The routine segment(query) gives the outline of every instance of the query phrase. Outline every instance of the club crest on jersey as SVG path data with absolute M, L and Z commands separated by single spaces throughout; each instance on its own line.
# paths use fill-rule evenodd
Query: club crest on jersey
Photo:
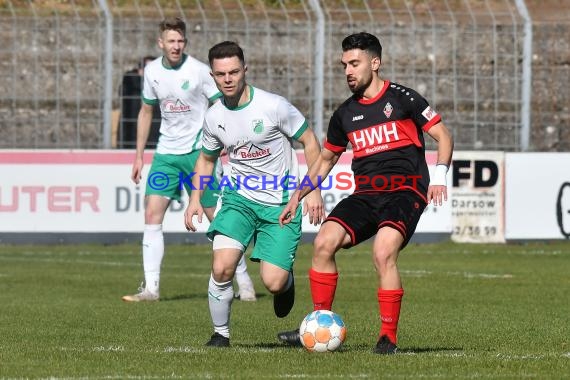
M 264 128 L 264 124 L 262 119 L 256 119 L 252 121 L 253 132 L 257 134 L 261 134 L 263 132 Z
M 188 90 L 190 86 L 189 80 L 185 80 L 181 87 L 184 90 Z
M 387 118 L 391 118 L 390 117 L 392 113 L 393 109 L 392 105 L 388 102 L 385 106 L 383 111 L 384 113 Z

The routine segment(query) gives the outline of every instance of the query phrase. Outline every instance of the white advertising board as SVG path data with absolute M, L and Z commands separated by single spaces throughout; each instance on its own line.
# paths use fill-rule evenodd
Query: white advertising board
M 478 151 L 459 151 L 454 153 L 451 171 L 453 179 L 452 183 L 453 195 L 451 202 L 453 225 L 452 240 L 459 242 L 484 243 L 505 241 L 504 230 L 504 152 Z
M 450 234 L 452 230 L 452 211 L 451 202 L 453 198 L 453 189 L 451 185 L 452 177 L 452 173 L 450 169 L 447 174 L 447 178 L 448 200 L 440 206 L 436 206 L 432 203 L 427 206 L 420 220 L 416 229 L 416 232 L 427 233 Z M 437 154 L 434 152 L 426 152 L 426 159 L 428 163 L 428 167 L 430 172 L 430 176 L 433 176 L 437 160 Z
M 568 239 L 570 235 L 570 153 L 507 153 L 506 161 L 506 238 L 514 240 L 539 239 Z
M 145 154 L 145 167 L 141 184 L 135 185 L 130 179 L 131 167 L 135 152 L 112 150 L 107 151 L 33 150 L 0 151 L 0 232 L 77 232 L 86 233 L 109 232 L 141 232 L 144 224 L 144 196 L 146 175 L 152 159 L 152 151 Z M 321 188 L 327 213 L 343 198 L 352 192 L 351 154 L 347 152 L 341 158 Z M 451 233 L 451 208 L 449 203 L 436 209 L 430 204 L 418 226 L 417 232 L 428 232 Z M 187 198 L 185 196 L 182 203 L 173 202 L 163 224 L 164 232 L 186 232 L 183 221 Z M 317 232 L 319 227 L 310 225 L 306 216 L 303 221 L 303 231 L 308 232 Z M 297 152 L 303 176 L 307 170 L 302 152 Z M 204 216 L 202 224 L 198 225 L 198 232 L 207 231 L 208 223 Z M 427 158 L 432 167 L 435 162 L 435 153 L 428 153 Z
M 130 179 L 131 165 L 135 154 L 131 151 L 14 151 L 0 153 L 0 175 L 3 179 L 0 188 L 0 230 L 6 232 L 140 232 L 144 226 L 144 185 L 135 185 Z M 165 230 L 176 228 L 175 218 L 169 215 L 164 224 Z M 145 169 L 150 168 L 150 156 L 147 155 Z

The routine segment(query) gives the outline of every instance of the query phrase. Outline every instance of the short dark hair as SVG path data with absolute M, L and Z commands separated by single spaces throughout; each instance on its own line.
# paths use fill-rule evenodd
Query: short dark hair
M 186 25 L 184 21 L 180 18 L 178 17 L 168 17 L 163 20 L 159 25 L 159 31 L 161 35 L 164 31 L 171 30 L 173 30 L 178 32 L 184 37 L 185 37 L 186 31 Z
M 242 49 L 236 42 L 230 41 L 223 41 L 211 47 L 208 54 L 208 60 L 211 67 L 214 59 L 220 59 L 225 58 L 238 57 L 243 66 L 245 64 L 244 53 Z
M 382 47 L 377 37 L 369 33 L 365 32 L 360 32 L 347 36 L 342 42 L 342 48 L 343 52 L 350 50 L 356 49 L 360 49 L 365 51 L 372 55 L 372 56 L 376 56 L 381 59 L 382 57 Z

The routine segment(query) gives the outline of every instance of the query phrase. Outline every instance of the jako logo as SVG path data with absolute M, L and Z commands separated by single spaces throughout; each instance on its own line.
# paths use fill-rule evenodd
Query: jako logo
M 359 116 L 354 116 L 352 119 L 352 121 L 356 121 L 364 119 L 364 116 L 362 115 L 357 115 Z

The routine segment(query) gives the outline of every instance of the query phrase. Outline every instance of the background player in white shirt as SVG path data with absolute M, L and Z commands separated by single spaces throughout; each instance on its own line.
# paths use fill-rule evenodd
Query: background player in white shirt
M 192 220 L 195 214 L 201 222 L 203 211 L 200 201 L 207 179 L 212 173 L 218 156 L 223 149 L 227 150 L 231 169 L 230 178 L 225 178 L 220 184 L 224 189 L 221 208 L 209 228 L 208 234 L 213 240 L 213 255 L 212 272 L 208 289 L 209 306 L 214 329 L 214 333 L 206 345 L 218 347 L 228 347 L 230 334 L 229 327 L 232 296 L 232 280 L 236 266 L 250 242 L 255 241 L 250 260 L 260 262 L 260 273 L 263 284 L 274 296 L 274 309 L 276 316 L 282 318 L 288 315 L 294 303 L 294 281 L 292 272 L 296 251 L 301 235 L 301 209 L 291 218 L 295 221 L 284 228 L 279 227 L 278 216 L 295 188 L 299 177 L 296 155 L 292 145 L 294 139 L 302 144 L 308 167 L 316 160 L 320 151 L 319 143 L 302 114 L 283 97 L 258 89 L 246 83 L 245 75 L 247 70 L 242 49 L 234 42 L 225 41 L 212 47 L 209 52 L 209 61 L 213 78 L 223 95 L 222 99 L 209 109 L 205 118 L 202 152 L 196 164 L 193 185 L 197 190 L 193 191 L 185 215 L 186 227 L 192 231 L 196 230 Z M 310 223 L 318 224 L 324 217 L 324 209 L 320 191 L 314 191 L 306 198 L 305 213 L 309 213 Z
M 179 184 L 180 172 L 185 177 L 192 172 L 200 150 L 202 129 L 205 113 L 210 104 L 221 96 L 212 79 L 207 65 L 183 53 L 187 40 L 185 36 L 186 24 L 179 18 L 168 18 L 160 22 L 158 44 L 164 55 L 149 63 L 145 68 L 141 110 L 138 115 L 136 156 L 133 164 L 131 178 L 135 183 L 139 184 L 143 167 L 143 153 L 149 135 L 154 105 L 159 103 L 161 111 L 160 136 L 147 181 L 145 195 L 145 225 L 143 239 L 143 263 L 145 279 L 145 286 L 140 288 L 137 294 L 122 297 L 125 302 L 157 301 L 159 297 L 160 268 L 164 254 L 164 243 L 162 224 L 165 213 L 172 199 L 180 200 L 181 189 Z M 256 300 L 253 284 L 246 270 L 245 260 L 241 260 L 239 265 L 237 278 L 241 300 Z M 202 201 L 207 217 L 212 220 L 220 191 L 206 191 Z M 186 189 L 190 195 L 190 188 L 185 184 Z

